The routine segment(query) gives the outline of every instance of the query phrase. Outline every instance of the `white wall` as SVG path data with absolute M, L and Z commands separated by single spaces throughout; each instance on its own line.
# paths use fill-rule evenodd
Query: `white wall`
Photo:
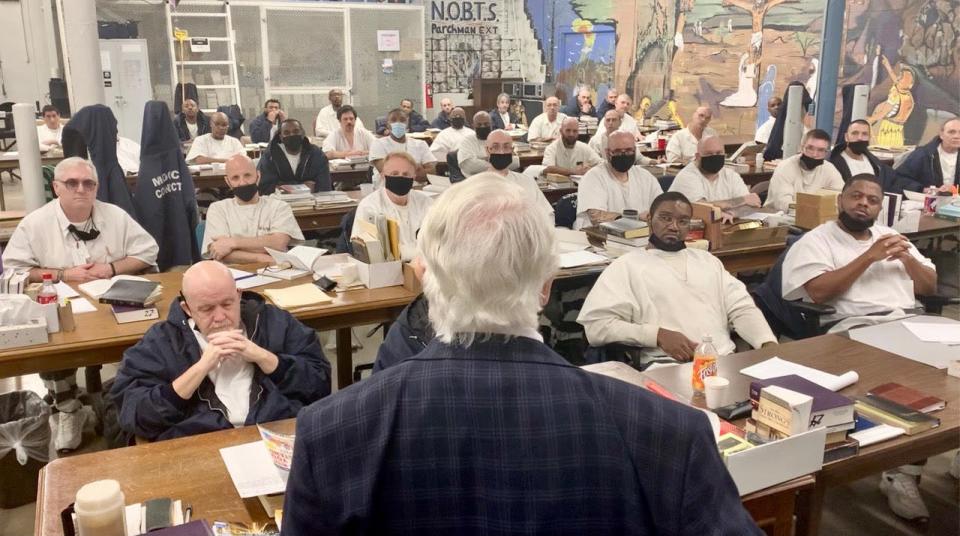
M 42 105 L 48 102 L 48 80 L 52 75 L 46 31 L 48 24 L 45 19 L 43 3 L 49 0 L 26 0 L 22 1 L 0 1 L 0 18 L 3 22 L 3 30 L 0 34 L 0 61 L 2 61 L 2 88 L 0 88 L 0 100 L 31 103 L 39 100 Z

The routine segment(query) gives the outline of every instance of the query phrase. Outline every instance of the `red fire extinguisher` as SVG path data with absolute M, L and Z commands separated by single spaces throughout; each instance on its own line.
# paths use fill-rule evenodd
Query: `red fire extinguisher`
M 434 108 L 433 101 L 433 97 L 432 84 L 428 83 L 425 86 L 425 92 L 426 108 Z

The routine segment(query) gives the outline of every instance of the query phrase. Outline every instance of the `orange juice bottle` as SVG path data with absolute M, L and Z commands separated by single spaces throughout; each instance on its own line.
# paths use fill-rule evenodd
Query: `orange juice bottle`
M 694 391 L 700 393 L 704 392 L 704 378 L 717 375 L 717 363 L 718 353 L 712 343 L 712 338 L 709 336 L 704 336 L 702 341 L 696 348 L 694 353 L 691 384 Z

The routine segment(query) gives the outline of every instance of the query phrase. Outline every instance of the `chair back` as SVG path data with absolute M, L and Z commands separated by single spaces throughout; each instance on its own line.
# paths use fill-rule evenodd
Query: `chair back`
M 577 191 L 561 197 L 554 205 L 555 225 L 559 227 L 564 227 L 572 229 L 577 217 Z

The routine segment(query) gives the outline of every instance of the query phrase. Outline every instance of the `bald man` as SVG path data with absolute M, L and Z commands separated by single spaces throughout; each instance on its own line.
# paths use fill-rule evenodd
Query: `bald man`
M 473 120 L 474 135 L 465 137 L 463 143 L 459 146 L 457 157 L 459 166 L 464 176 L 468 177 L 489 170 L 489 160 L 485 145 L 487 138 L 492 133 L 492 117 L 487 111 L 479 111 L 474 115 Z M 515 155 L 511 160 L 510 169 L 515 170 L 519 169 L 519 160 Z
M 695 111 L 688 125 L 671 136 L 666 148 L 666 157 L 668 162 L 677 162 L 688 163 L 695 157 L 700 139 L 717 135 L 716 131 L 708 126 L 712 118 L 712 112 L 708 106 L 700 106 Z
M 669 190 L 683 193 L 691 203 L 703 201 L 725 210 L 733 210 L 743 206 L 759 208 L 761 205 L 759 195 L 751 193 L 740 175 L 725 165 L 725 155 L 723 141 L 718 137 L 704 137 L 700 142 L 693 162 L 684 167 L 677 175 Z
M 548 97 L 544 103 L 544 112 L 533 119 L 529 127 L 527 136 L 529 141 L 552 141 L 556 139 L 560 136 L 560 130 L 561 122 L 568 116 L 559 112 L 560 108 L 560 100 L 556 97 Z
M 588 144 L 591 149 L 603 160 L 606 156 L 606 151 L 610 133 L 619 131 L 621 124 L 621 115 L 614 109 L 609 109 L 604 115 L 602 121 L 601 126 L 590 140 Z M 663 161 L 663 156 L 656 159 L 652 159 L 643 155 L 642 153 L 638 151 L 636 164 L 641 165 L 651 165 Z
M 304 237 L 289 204 L 272 196 L 262 196 L 258 193 L 260 174 L 252 160 L 244 154 L 239 154 L 227 160 L 225 182 L 234 197 L 212 203 L 208 209 L 201 251 L 204 257 L 230 263 L 273 262 L 272 257 L 266 252 L 265 247 L 284 252 L 292 241 L 303 241 Z
M 615 108 L 616 100 L 619 95 L 618 91 L 614 88 L 610 88 L 606 93 L 603 100 L 601 101 L 596 110 L 598 119 L 602 119 L 607 111 Z
M 548 218 L 553 226 L 553 209 L 534 178 L 528 176 L 509 169 L 514 159 L 512 138 L 503 130 L 496 130 L 487 137 L 485 146 L 489 161 L 489 166 L 488 170 L 510 182 L 516 184 L 522 188 L 525 194 L 535 206 Z
M 542 164 L 545 168 L 544 173 L 567 175 L 582 175 L 596 165 L 602 162 L 601 158 L 585 143 L 578 141 L 579 123 L 576 118 L 569 117 L 562 120 L 560 132 L 561 137 L 545 148 Z
M 269 304 L 258 294 L 239 290 L 230 271 L 220 262 L 203 261 L 184 271 L 180 296 L 171 304 L 166 321 L 154 323 L 141 340 L 125 352 L 111 392 L 119 410 L 120 427 L 127 433 L 151 440 L 161 440 L 295 417 L 301 408 L 329 394 L 331 389 L 330 364 L 324 355 L 315 332 L 281 309 Z
M 449 153 L 460 148 L 464 141 L 468 138 L 475 135 L 474 130 L 466 126 L 464 109 L 460 107 L 454 107 L 450 112 L 448 119 L 450 125 L 442 130 L 433 141 L 430 146 L 430 150 L 438 161 L 445 162 Z
M 441 110 L 435 119 L 431 123 L 430 127 L 442 130 L 451 127 L 450 115 L 454 109 L 454 102 L 449 98 L 444 96 L 440 101 Z
M 562 111 L 565 115 L 579 118 L 585 116 L 595 117 L 597 113 L 596 109 L 593 105 L 592 101 L 591 90 L 587 87 L 583 86 L 578 89 L 576 96 L 576 101 L 565 107 Z
M 210 133 L 201 135 L 194 139 L 186 158 L 188 163 L 193 164 L 223 163 L 233 156 L 239 154 L 245 154 L 244 146 L 238 139 L 227 135 L 229 128 L 229 118 L 223 112 L 215 112 L 210 119 Z

